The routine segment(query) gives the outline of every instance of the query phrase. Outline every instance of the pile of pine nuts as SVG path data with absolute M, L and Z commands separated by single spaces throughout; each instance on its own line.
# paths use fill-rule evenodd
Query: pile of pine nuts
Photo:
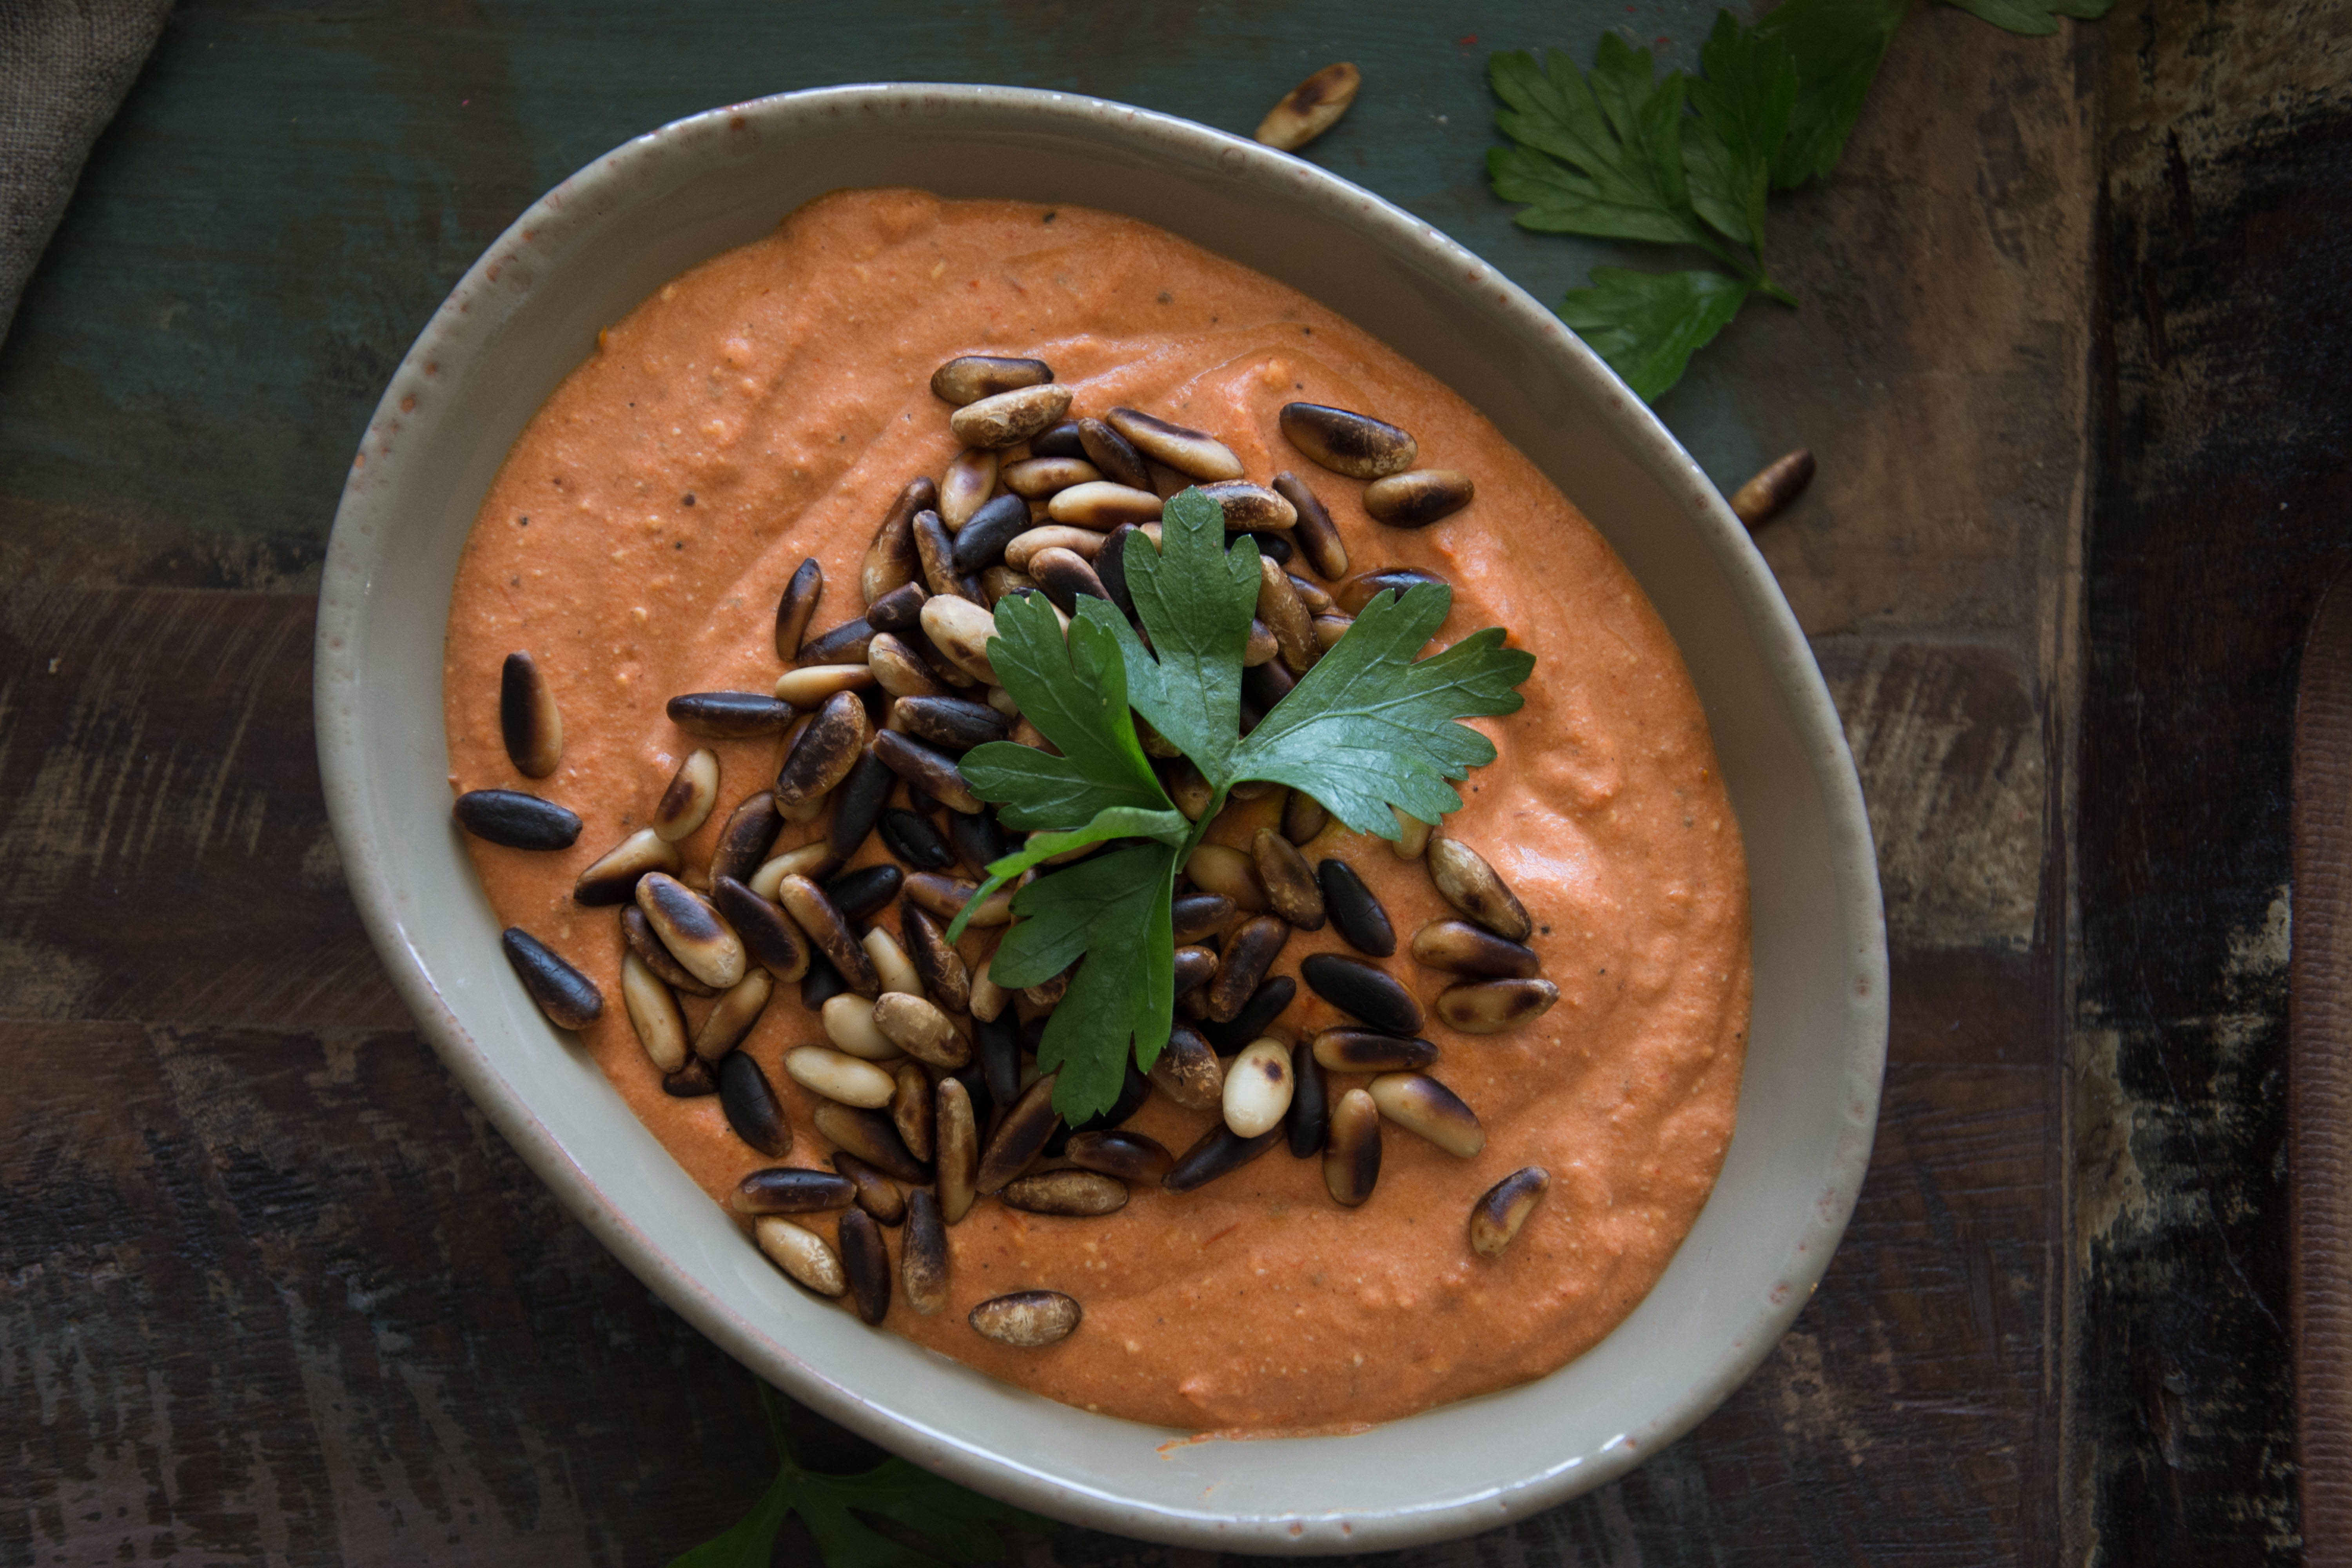
M 1118 1212 L 1137 1182 L 1189 1193 L 1285 1142 L 1296 1157 L 1318 1157 L 1333 1202 L 1353 1208 L 1373 1195 L 1385 1123 L 1467 1160 L 1486 1142 L 1477 1114 L 1437 1078 L 1422 1002 L 1377 963 L 1399 948 L 1387 911 L 1344 857 L 1307 858 L 1328 815 L 1296 791 L 1246 850 L 1204 842 L 1184 865 L 1174 906 L 1179 1020 L 1148 1076 L 1131 1067 L 1118 1105 L 1080 1128 L 1064 1125 L 1033 1049 L 1069 977 L 1010 992 L 990 979 L 988 952 L 1011 917 L 1009 888 L 984 902 L 956 945 L 943 932 L 1013 841 L 961 779 L 959 756 L 992 740 L 1046 746 L 997 681 L 987 654 L 997 605 L 1012 595 L 1041 594 L 1066 619 L 1081 595 L 1107 599 L 1132 618 L 1122 559 L 1135 535 L 1156 540 L 1164 500 L 1196 485 L 1259 544 L 1262 579 L 1244 676 L 1244 732 L 1304 676 L 1377 592 L 1439 579 L 1402 567 L 1349 574 L 1349 555 L 1326 508 L 1295 472 L 1254 484 L 1232 450 L 1213 436 L 1129 407 L 1071 419 L 1072 395 L 1039 360 L 965 355 L 941 365 L 930 382 L 963 448 L 940 476 L 908 482 L 881 521 L 858 572 L 862 615 L 809 636 L 826 583 L 816 560 L 803 560 L 780 595 L 773 647 L 787 668 L 770 692 L 685 692 L 667 704 L 671 722 L 699 739 L 782 738 L 774 782 L 734 804 L 698 878 L 678 851 L 718 808 L 720 763 L 708 747 L 688 754 L 640 828 L 582 872 L 572 896 L 583 906 L 619 906 L 623 1001 L 634 1032 L 673 1096 L 717 1095 L 733 1131 L 761 1154 L 782 1159 L 796 1138 L 772 1082 L 742 1045 L 780 986 L 792 985 L 823 1034 L 783 1053 L 783 1072 L 818 1100 L 813 1131 L 831 1147 L 831 1172 L 777 1165 L 754 1172 L 730 1196 L 765 1255 L 797 1282 L 880 1323 L 898 1288 L 919 1314 L 948 1300 L 949 1231 L 984 1196 L 1033 1214 L 1088 1218 Z M 1428 921 L 1411 936 L 1412 957 L 1454 977 L 1431 1005 L 1450 1029 L 1490 1035 L 1539 1017 L 1559 997 L 1529 945 L 1533 920 L 1492 864 L 1467 844 L 1400 813 L 1396 855 L 1418 860 L 1457 917 Z M 1475 494 L 1468 475 L 1414 468 L 1418 443 L 1403 429 L 1351 411 L 1297 402 L 1280 411 L 1285 438 L 1320 468 L 1363 482 L 1367 513 L 1389 527 L 1422 528 L 1464 509 Z M 501 670 L 501 736 L 527 780 L 554 773 L 564 739 L 553 686 L 526 651 Z M 456 820 L 473 836 L 518 850 L 568 848 L 582 825 L 563 805 L 520 789 L 462 795 Z M 599 988 L 549 947 L 517 927 L 503 936 L 509 958 L 534 1000 L 560 1027 L 583 1028 L 603 1012 Z M 1081 1304 L 1062 1292 L 1026 1289 L 984 1300 L 969 1314 L 975 1332 L 1017 1348 L 1054 1344 L 1078 1326 Z M 1292 934 L 1329 925 L 1359 956 L 1317 952 L 1297 965 L 1307 987 L 1356 1023 L 1293 1040 L 1276 1031 L 1298 982 L 1268 973 Z M 1467 1241 L 1485 1258 L 1505 1249 L 1549 1184 L 1541 1167 L 1526 1166 L 1470 1205 Z M 1219 1119 L 1181 1155 L 1123 1126 L 1153 1093 Z M 1148 730 L 1144 738 L 1178 806 L 1197 821 L 1212 795 L 1199 771 Z M 826 821 L 813 843 L 773 854 L 785 823 Z M 877 835 L 890 858 L 850 868 Z M 1325 1074 L 1370 1075 L 1333 1098 Z M 807 1222 L 838 1210 L 831 1242 Z M 1243 784 L 1233 798 L 1256 800 L 1280 786 Z M 903 1232 L 895 1272 L 882 1226 Z M 709 1002 L 691 1027 L 681 997 Z

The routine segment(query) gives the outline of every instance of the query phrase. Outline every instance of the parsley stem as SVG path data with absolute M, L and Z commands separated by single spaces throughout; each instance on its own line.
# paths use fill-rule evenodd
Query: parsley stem
M 1220 784 L 1214 788 L 1211 801 L 1199 818 L 1192 826 L 1178 853 L 1176 869 L 1180 874 L 1196 848 L 1204 841 L 1207 832 L 1226 805 L 1230 784 Z
M 1798 308 L 1798 299 L 1771 278 L 1759 248 L 1753 260 L 1710 237 L 1702 236 L 1697 242 L 1700 247 L 1758 292 L 1791 308 Z
M 1718 261 L 1743 278 L 1752 282 L 1757 281 L 1761 276 L 1760 266 L 1750 266 L 1745 259 L 1727 247 L 1701 230 L 1695 242 Z
M 1772 279 L 1765 260 L 1761 245 L 1755 245 L 1752 253 L 1753 258 L 1710 242 L 1706 248 L 1757 291 L 1791 308 L 1798 308 L 1798 299 Z

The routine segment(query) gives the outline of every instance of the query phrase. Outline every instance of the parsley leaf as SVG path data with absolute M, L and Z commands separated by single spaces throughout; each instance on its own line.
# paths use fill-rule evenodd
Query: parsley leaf
M 959 766 L 970 788 L 998 805 L 1000 820 L 1015 828 L 1046 829 L 1019 851 L 990 864 L 988 878 L 948 928 L 948 941 L 959 939 L 980 902 L 1009 880 L 1066 850 L 1116 838 L 1140 837 L 1158 841 L 1143 848 L 1097 856 L 1024 887 L 1013 899 L 1016 923 L 993 955 L 991 973 L 1007 985 L 1038 984 L 1093 952 L 1104 961 L 1082 963 L 1038 1046 L 1041 1068 L 1062 1070 L 1054 1094 L 1056 1106 L 1073 1121 L 1110 1107 L 1122 1089 L 1129 1045 L 1147 1065 L 1165 1043 L 1172 1013 L 1172 947 L 1170 903 L 1176 846 L 1184 845 L 1193 827 L 1175 808 L 1141 750 L 1129 705 L 1128 665 L 1117 633 L 1093 617 L 1072 622 L 1068 634 L 1042 595 L 1016 595 L 999 601 L 989 654 L 1001 683 L 1060 755 L 1013 742 L 991 742 L 968 752 Z M 1241 649 L 1233 649 L 1226 726 L 1236 722 Z M 1220 525 L 1222 510 L 1195 496 Z
M 996 634 L 988 646 L 992 664 L 1020 710 L 1061 752 L 1060 756 L 1010 742 L 987 742 L 967 753 L 961 765 L 965 780 L 977 794 L 1000 804 L 999 818 L 1014 828 L 1073 829 L 1108 809 L 1174 810 L 1140 746 L 1129 710 L 1125 662 L 1117 638 L 1097 624 L 1075 623 L 1066 639 L 1053 607 L 1041 595 L 1024 595 L 1000 600 L 995 612 Z
M 1524 205 L 1515 220 L 1528 229 L 1702 248 L 1729 270 L 1651 274 L 1595 268 L 1589 288 L 1570 292 L 1558 312 L 1649 402 L 1678 381 L 1694 352 L 1719 333 L 1754 294 L 1796 304 L 1771 277 L 1765 258 L 1766 196 L 1826 175 L 1840 157 L 1911 0 L 1784 0 L 1750 26 L 1721 11 L 1701 52 L 1701 76 L 1670 73 L 1654 83 L 1652 57 L 1612 32 L 1601 35 L 1589 75 L 1560 51 L 1495 53 L 1488 63 L 1498 128 L 1514 145 L 1488 150 L 1489 182 L 1498 198 Z M 2054 32 L 2059 16 L 2093 20 L 2111 9 L 2115 0 L 1945 0 L 1990 23 L 2025 35 Z
M 2057 17 L 2064 16 L 2081 20 L 2097 20 L 2111 9 L 2115 0 L 1945 0 L 1948 4 L 2006 30 L 2027 36 L 2042 36 L 2057 32 Z
M 1799 91 L 1796 63 L 1784 43 L 1742 26 L 1728 13 L 1720 11 L 1701 55 L 1704 75 L 1689 81 L 1688 96 L 1698 118 L 1685 131 L 1684 144 L 1693 206 L 1717 234 L 1762 254 L 1770 161 L 1788 135 Z
M 1771 162 L 1774 188 L 1786 191 L 1828 174 L 1836 163 L 1862 110 L 1893 37 L 1910 9 L 1910 0 L 1788 0 L 1759 19 L 1754 33 L 1788 49 L 1799 72 L 1799 89 L 1789 136 Z M 2055 32 L 2057 16 L 2094 21 L 2109 12 L 2115 0 L 1947 0 L 1983 20 L 2020 34 L 2044 35 Z
M 1633 48 L 1613 34 L 1604 34 L 1589 79 L 1564 53 L 1549 49 L 1541 65 L 1526 52 L 1498 53 L 1489 60 L 1490 82 L 1508 107 L 1497 114 L 1498 127 L 1519 146 L 1489 151 L 1488 168 L 1495 192 L 1505 200 L 1530 203 L 1514 220 L 1525 228 L 1611 238 L 1711 246 L 1710 238 L 1690 205 L 1680 139 L 1684 119 L 1684 79 L 1678 71 L 1654 84 L 1650 52 Z
M 938 1568 L 941 1556 L 950 1563 L 997 1562 L 1007 1554 L 994 1526 L 998 1523 L 1044 1529 L 1046 1521 L 943 1480 L 905 1460 L 894 1458 L 870 1471 L 847 1477 L 808 1475 L 793 1505 L 807 1525 L 828 1568 Z M 917 1533 L 940 1549 L 940 1558 L 918 1552 L 882 1535 L 856 1517 L 855 1510 L 884 1518 Z
M 1164 844 L 1151 844 L 1098 854 L 1031 883 L 1013 897 L 1014 923 L 991 960 L 991 977 L 1007 987 L 1034 984 L 1053 977 L 1084 955 L 1065 996 L 1049 1016 L 1036 1050 L 1040 1070 L 1058 1073 L 1053 1103 L 1074 1123 L 1109 1109 L 1120 1096 L 1129 1055 L 1147 1069 L 1166 1044 L 1172 1021 L 1173 984 L 1172 887 L 1180 850 Z
M 1533 654 L 1506 647 L 1501 628 L 1486 627 L 1428 659 L 1412 658 L 1442 625 L 1450 605 L 1450 589 L 1421 584 L 1398 598 L 1389 590 L 1373 596 L 1347 633 L 1235 750 L 1230 783 L 1246 779 L 1281 783 L 1306 792 L 1353 830 L 1394 838 L 1402 834 L 1391 806 L 1432 824 L 1464 804 L 1450 784 L 1496 756 L 1492 742 L 1457 719 L 1515 712 L 1525 700 L 1516 689 L 1533 670 Z
M 1755 32 L 1788 48 L 1799 73 L 1799 89 L 1789 135 L 1771 161 L 1772 184 L 1784 191 L 1826 175 L 1834 166 L 1853 127 L 1895 30 L 1908 11 L 1910 0 L 1788 0 L 1757 22 Z
M 1178 810 L 1159 811 L 1131 807 L 1108 807 L 1080 829 L 1034 834 L 1023 849 L 989 864 L 987 879 L 947 929 L 946 940 L 952 942 L 961 936 L 973 910 L 999 888 L 1027 870 L 1069 850 L 1110 840 L 1133 837 L 1152 838 L 1172 846 L 1183 844 L 1192 826 Z M 1058 973 L 1058 967 L 1045 973 Z
M 1462 804 L 1450 784 L 1496 756 L 1491 742 L 1455 721 L 1517 710 L 1533 656 L 1503 647 L 1500 629 L 1479 631 L 1433 658 L 1415 659 L 1445 617 L 1451 592 L 1433 584 L 1375 596 L 1341 638 L 1244 740 L 1238 731 L 1241 673 L 1261 574 L 1255 540 L 1227 538 L 1222 508 L 1194 489 L 1166 502 L 1159 543 L 1131 534 L 1123 563 L 1142 634 L 1106 600 L 1081 599 L 1062 656 L 1050 646 L 1060 631 L 1049 609 L 1003 601 L 989 657 L 1024 711 L 1066 756 L 1041 762 L 1007 755 L 1028 749 L 999 743 L 967 754 L 965 781 L 1016 826 L 1061 826 L 1093 809 L 1082 828 L 1045 835 L 988 867 L 990 879 L 950 928 L 950 937 L 993 888 L 1072 847 L 1114 839 L 1144 839 L 1036 876 L 1013 897 L 1015 921 L 991 958 L 991 975 L 1005 986 L 1034 985 L 1076 966 L 1039 1043 L 1039 1067 L 1057 1073 L 1054 1105 L 1074 1122 L 1108 1109 L 1118 1099 L 1129 1059 L 1148 1068 L 1165 1045 L 1173 1017 L 1173 880 L 1238 782 L 1265 779 L 1304 790 L 1352 828 L 1393 838 L 1402 832 L 1391 806 L 1433 823 Z M 1200 769 L 1213 794 L 1199 821 L 1187 824 L 1140 758 L 1129 703 Z M 1622 93 L 1601 113 L 1645 111 Z
M 1186 489 L 1163 506 L 1161 548 L 1133 547 L 1121 558 L 1129 595 L 1152 638 L 1152 654 L 1147 655 L 1126 619 L 1106 602 L 1089 598 L 1077 605 L 1078 619 L 1115 638 L 1124 659 L 1126 687 L 1134 706 L 1160 734 L 1191 757 L 1213 779 L 1237 741 L 1241 673 L 1262 576 L 1254 551 L 1226 550 L 1222 509 L 1196 489 Z
M 1489 76 L 1505 104 L 1496 123 L 1517 145 L 1489 152 L 1489 175 L 1498 196 L 1532 204 L 1517 216 L 1522 226 L 1602 237 L 1685 244 L 1704 249 L 1730 269 L 1649 275 L 1620 269 L 1595 268 L 1591 288 L 1570 293 L 1558 311 L 1648 401 L 1678 380 L 1694 351 L 1718 333 L 1757 291 L 1795 303 L 1770 278 L 1765 260 L 1765 205 L 1776 154 L 1789 138 L 1800 91 L 1799 69 L 1788 46 L 1721 12 L 1701 56 L 1706 76 L 1690 79 L 1675 71 L 1654 82 L 1654 58 L 1612 33 L 1602 35 L 1589 76 L 1559 51 L 1548 51 L 1542 68 L 1529 54 L 1496 54 Z
M 1570 291 L 1556 313 L 1612 366 L 1637 395 L 1653 402 L 1679 380 L 1690 357 L 1731 321 L 1751 291 L 1749 283 L 1710 269 L 1656 273 L 1598 267 L 1591 272 L 1591 287 Z
M 1083 600 L 1078 617 L 1116 636 L 1126 657 L 1128 685 L 1144 716 L 1197 765 L 1213 792 L 1207 822 L 1236 783 L 1259 779 L 1303 789 L 1355 830 L 1395 838 L 1401 831 L 1390 806 L 1433 823 L 1462 803 L 1447 784 L 1496 755 L 1486 738 L 1454 721 L 1463 717 L 1514 712 L 1523 700 L 1514 689 L 1533 668 L 1532 654 L 1503 648 L 1501 629 L 1481 630 L 1432 658 L 1414 660 L 1446 616 L 1451 591 L 1434 584 L 1375 595 L 1341 637 L 1244 740 L 1237 735 L 1237 706 L 1217 708 L 1223 726 L 1194 742 L 1181 697 L 1195 681 L 1219 680 L 1235 694 L 1259 574 L 1255 542 L 1244 537 L 1227 546 L 1220 509 L 1190 490 L 1164 509 L 1160 544 L 1131 535 L 1124 563 L 1130 584 L 1222 581 L 1224 590 L 1192 595 L 1183 610 L 1159 595 L 1135 593 L 1150 648 L 1104 600 Z M 1211 669 L 1181 651 L 1210 641 L 1213 630 L 1222 662 Z
M 1006 1555 L 996 1524 L 1050 1531 L 1048 1521 L 980 1496 L 895 1457 L 863 1475 L 834 1476 L 804 1470 L 791 1455 L 776 1395 L 763 1381 L 755 1381 L 778 1459 L 778 1474 L 749 1514 L 724 1533 L 673 1559 L 668 1568 L 768 1568 L 785 1516 L 797 1511 L 810 1530 L 827 1568 L 939 1568 L 939 1560 L 890 1540 L 856 1517 L 855 1510 L 891 1520 L 933 1542 L 953 1562 L 997 1562 Z

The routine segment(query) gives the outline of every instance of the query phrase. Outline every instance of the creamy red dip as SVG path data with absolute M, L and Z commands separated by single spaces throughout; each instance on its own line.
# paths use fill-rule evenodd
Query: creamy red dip
M 699 881 L 728 810 L 774 779 L 776 742 L 698 742 L 666 720 L 665 700 L 688 690 L 767 690 L 781 671 L 771 640 L 777 594 L 803 556 L 821 562 L 827 584 L 813 632 L 857 616 L 857 568 L 878 519 L 910 477 L 940 474 L 958 448 L 928 377 L 959 353 L 1036 355 L 1075 393 L 1074 416 L 1127 404 L 1213 433 L 1260 482 L 1285 468 L 1306 477 L 1337 520 L 1356 571 L 1399 564 L 1440 573 L 1456 591 L 1441 643 L 1493 624 L 1538 657 L 1520 712 L 1475 723 L 1501 754 L 1469 778 L 1445 829 L 1484 854 L 1526 903 L 1558 1006 L 1517 1032 L 1473 1038 L 1431 1022 L 1439 1077 L 1477 1111 L 1486 1149 L 1466 1162 L 1391 1125 L 1376 1194 L 1358 1210 L 1330 1201 L 1317 1161 L 1274 1152 L 1185 1196 L 1139 1185 L 1126 1210 L 1102 1219 L 1029 1215 L 984 1198 L 950 1234 L 952 1300 L 928 1318 L 894 1300 L 887 1328 L 1008 1382 L 1083 1408 L 1189 1430 L 1297 1431 L 1383 1420 L 1544 1375 L 1596 1343 L 1658 1280 L 1711 1189 L 1733 1130 L 1751 994 L 1744 853 L 1700 709 L 1678 651 L 1623 565 L 1573 506 L 1473 408 L 1371 337 L 1288 288 L 1146 225 L 1099 212 L 879 190 L 837 193 L 793 213 L 773 235 L 688 271 L 614 325 L 517 441 L 475 524 L 453 601 L 444 674 L 452 788 L 520 787 L 562 801 L 586 824 L 572 850 L 539 854 L 468 842 L 499 921 L 534 931 L 601 986 L 608 1005 L 583 1039 L 620 1094 L 715 1200 L 769 1160 L 734 1136 L 715 1098 L 670 1099 L 619 1005 L 616 914 L 574 904 L 573 879 L 647 816 L 682 757 L 707 743 L 722 761 L 719 810 L 682 847 L 689 881 Z M 1297 399 L 1367 411 L 1414 433 L 1423 464 L 1473 474 L 1476 500 L 1434 528 L 1400 532 L 1368 520 L 1359 483 L 1314 468 L 1279 435 L 1276 410 Z M 559 694 L 566 742 L 561 768 L 535 784 L 515 773 L 499 741 L 499 668 L 512 649 L 531 649 Z M 1307 852 L 1348 858 L 1381 898 L 1402 939 L 1447 910 L 1421 866 L 1334 825 Z M 747 1042 L 793 1115 L 793 1163 L 825 1167 L 810 1096 L 779 1068 L 784 1050 L 824 1037 L 785 984 Z M 1019 1351 L 980 1337 L 965 1314 L 987 1297 L 1040 1287 L 1082 1301 L 1083 1326 L 1052 1348 Z M 1477 1258 L 1465 1239 L 1469 1205 L 1499 1177 L 1529 1163 L 1551 1172 L 1549 1193 L 1501 1258 Z M 1213 1121 L 1155 1096 L 1130 1125 L 1180 1152 Z M 1276 1031 L 1288 1037 L 1346 1020 L 1303 991 Z M 1428 1003 L 1451 979 L 1401 952 L 1384 963 Z M 1294 934 L 1274 972 L 1343 945 L 1330 930 Z M 1279 804 L 1240 806 L 1216 837 L 1240 847 Z M 823 821 L 788 825 L 777 852 L 821 835 Z

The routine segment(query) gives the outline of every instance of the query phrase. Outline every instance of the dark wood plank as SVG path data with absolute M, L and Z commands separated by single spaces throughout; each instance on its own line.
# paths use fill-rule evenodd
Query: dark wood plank
M 0 1438 L 11 1458 L 0 1486 L 0 1556 L 10 1562 L 658 1562 L 647 1521 L 680 1542 L 719 1527 L 765 1483 L 765 1446 L 749 1384 L 735 1365 L 625 1278 L 456 1092 L 428 1052 L 406 1032 L 265 1030 L 84 1023 L 0 1025 L 11 1086 L 0 1101 L 0 1254 L 13 1348 Z
M 2295 700 L 2292 800 L 2292 882 L 2294 900 L 2289 976 L 2288 1151 L 2293 1240 L 2290 1274 L 2297 1425 L 2297 1496 L 2307 1563 L 2324 1568 L 2352 1563 L 2352 1235 L 2347 1235 L 2347 1194 L 2352 1194 L 2352 1058 L 2343 1047 L 2352 1030 L 2352 590 L 2339 575 L 2319 603 L 2302 655 Z
M 23 1019 L 112 1018 L 281 1027 L 404 1026 L 406 1018 L 352 909 L 319 790 L 309 687 L 313 603 L 299 595 L 166 588 L 82 588 L 26 573 L 0 602 L 0 658 L 9 742 L 0 758 L 0 985 L 7 1016 Z M 20 551 L 0 549 L 0 571 Z
M 1870 811 L 1892 946 L 1898 954 L 1973 949 L 2021 953 L 2034 943 L 2052 828 L 2053 792 L 2057 784 L 2041 677 L 2020 628 L 2009 636 L 1929 642 L 1873 637 L 1816 637 L 1813 649 L 1840 710 Z M 2043 1035 L 2011 1041 L 2012 1059 L 2052 1061 Z
M 2352 416 L 2326 378 L 2352 331 L 2352 246 L 2347 240 L 2352 124 L 2340 79 L 2308 72 L 2321 13 L 2297 5 L 2153 6 L 2127 17 L 2105 84 L 2111 146 L 2102 210 L 2097 408 L 2100 481 L 2088 535 L 2079 812 L 2079 960 L 2068 1115 L 2078 1130 L 2071 1181 L 2073 1284 L 2066 1417 L 2073 1438 L 2063 1505 L 2070 1543 L 2121 1563 L 2217 1564 L 2291 1562 L 2298 1555 L 2284 1162 L 2288 931 L 2288 763 L 2297 652 L 2315 599 L 2352 546 L 2343 505 Z
M 2079 521 L 2083 468 L 2098 51 L 2113 26 L 2027 39 L 2001 33 L 1949 6 L 1916 5 L 1892 47 L 1869 106 L 1834 176 L 1773 204 L 1773 262 L 1804 302 L 1799 310 L 1750 309 L 1710 353 L 1739 399 L 1745 468 L 1709 461 L 1717 480 L 1736 482 L 1789 448 L 1811 447 L 1822 465 L 1811 495 L 1758 541 L 1801 623 L 1812 636 L 1925 636 L 2009 639 L 2029 670 L 2053 659 L 2067 551 Z M 1679 388 L 1663 407 L 1679 436 L 1690 428 Z

